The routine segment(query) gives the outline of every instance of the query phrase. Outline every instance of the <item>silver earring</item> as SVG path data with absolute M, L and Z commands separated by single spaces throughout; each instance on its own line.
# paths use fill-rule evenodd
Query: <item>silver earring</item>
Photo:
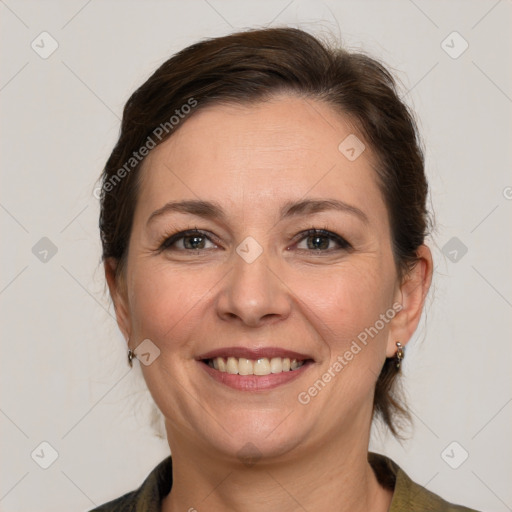
M 401 344 L 400 342 L 396 342 L 397 350 L 395 358 L 396 362 L 396 368 L 400 370 L 401 364 L 401 363 L 404 358 L 405 353 L 404 352 L 404 348 Z
M 128 363 L 130 367 L 133 367 L 133 362 L 132 362 L 135 357 L 135 353 L 130 349 L 129 351 L 128 349 Z

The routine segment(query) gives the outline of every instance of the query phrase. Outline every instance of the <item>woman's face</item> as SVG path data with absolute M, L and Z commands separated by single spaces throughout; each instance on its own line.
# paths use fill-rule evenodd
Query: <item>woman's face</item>
M 370 147 L 361 152 L 348 123 L 327 104 L 290 96 L 282 96 L 251 106 L 211 106 L 192 115 L 172 137 L 152 151 L 145 161 L 124 274 L 124 285 L 113 290 L 119 322 L 133 349 L 146 340 L 137 352 L 150 393 L 165 416 L 169 439 L 188 440 L 203 451 L 208 450 L 229 457 L 292 456 L 316 448 L 329 439 L 364 439 L 369 429 L 375 383 L 385 359 L 396 352 L 395 340 L 405 343 L 415 328 L 400 309 L 403 299 L 392 254 L 390 228 L 386 206 L 377 185 Z

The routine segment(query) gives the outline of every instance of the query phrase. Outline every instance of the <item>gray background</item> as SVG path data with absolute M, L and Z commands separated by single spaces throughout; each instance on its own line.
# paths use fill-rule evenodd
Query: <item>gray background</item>
M 334 33 L 348 48 L 362 49 L 385 61 L 403 82 L 403 96 L 416 110 L 427 151 L 427 165 L 437 226 L 430 243 L 436 262 L 436 275 L 423 323 L 406 351 L 405 386 L 416 424 L 410 440 L 401 445 L 377 428 L 372 439 L 372 449 L 391 455 L 417 482 L 449 499 L 488 511 L 512 511 L 511 464 L 512 387 L 511 382 L 511 210 L 512 206 L 511 145 L 511 1 L 327 1 L 295 0 L 234 2 L 219 0 L 121 2 L 109 0 L 38 1 L 0 0 L 2 50 L 0 96 L 2 110 L 0 219 L 2 238 L 0 297 L 2 321 L 0 429 L 3 446 L 1 466 L 0 503 L 1 511 L 53 511 L 86 510 L 138 487 L 149 471 L 168 454 L 167 440 L 156 437 L 150 422 L 152 402 L 143 382 L 138 364 L 129 372 L 124 341 L 115 324 L 103 280 L 97 224 L 98 202 L 93 193 L 98 175 L 117 137 L 122 107 L 132 91 L 172 53 L 201 38 L 225 34 L 239 28 L 285 25 L 299 26 L 317 34 Z

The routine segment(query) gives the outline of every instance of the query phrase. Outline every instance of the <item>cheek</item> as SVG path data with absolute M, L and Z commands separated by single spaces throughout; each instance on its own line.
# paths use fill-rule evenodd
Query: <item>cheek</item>
M 310 316 L 311 322 L 315 322 L 315 330 L 320 333 L 328 353 L 328 358 L 311 380 L 311 386 L 315 386 L 319 379 L 328 383 L 330 391 L 323 394 L 322 400 L 334 407 L 336 417 L 340 415 L 340 422 L 347 411 L 358 408 L 361 403 L 367 403 L 374 391 L 376 381 L 385 359 L 389 324 L 395 313 L 392 308 L 394 287 L 393 272 L 385 272 L 378 266 L 362 265 L 357 268 L 348 266 L 318 280 L 314 283 L 306 280 L 300 293 L 307 297 L 308 304 L 314 314 Z
M 381 314 L 385 314 L 392 306 L 393 290 L 393 282 L 380 266 L 366 265 L 347 265 L 328 272 L 323 271 L 307 277 L 307 272 L 302 272 L 302 279 L 293 287 L 297 295 L 312 312 L 312 319 L 326 338 L 333 349 L 343 350 L 345 345 L 379 320 Z
M 133 273 L 132 288 L 130 307 L 133 328 L 137 337 L 148 338 L 158 344 L 174 338 L 180 338 L 186 330 L 198 325 L 201 305 L 202 301 L 208 300 L 207 293 L 211 286 L 203 280 L 196 279 L 193 272 L 186 272 L 182 269 L 174 270 L 164 263 L 140 265 Z

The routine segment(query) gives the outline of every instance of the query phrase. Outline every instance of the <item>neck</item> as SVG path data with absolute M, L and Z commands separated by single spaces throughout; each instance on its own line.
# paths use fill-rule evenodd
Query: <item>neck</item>
M 388 512 L 393 492 L 380 486 L 367 460 L 368 432 L 366 438 L 351 443 L 339 436 L 340 442 L 316 446 L 292 459 L 276 462 L 259 460 L 253 464 L 243 464 L 239 461 L 227 460 L 200 450 L 185 439 L 172 438 L 173 476 L 172 491 L 163 500 L 162 512 L 172 512 L 187 510 L 208 510 L 212 512 L 226 512 L 230 511 L 259 512 L 263 509 L 287 512 L 301 510 L 316 511 L 335 510 L 341 512 L 384 512 Z

